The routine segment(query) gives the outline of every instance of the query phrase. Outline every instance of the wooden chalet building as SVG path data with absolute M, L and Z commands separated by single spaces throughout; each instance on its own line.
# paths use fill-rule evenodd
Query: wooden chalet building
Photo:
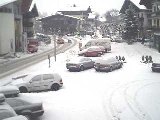
M 120 13 L 125 14 L 126 10 L 130 8 L 128 7 L 132 7 L 132 10 L 133 8 L 138 18 L 138 22 L 139 30 L 138 37 L 142 37 L 146 34 L 147 30 L 151 25 L 151 21 L 152 20 L 148 19 L 148 16 L 150 12 L 151 11 L 147 9 L 142 5 L 137 4 L 133 2 L 135 0 L 130 1 L 132 0 L 125 0 L 120 11 Z
M 62 13 L 57 13 L 57 14 L 46 17 L 40 19 L 38 20 L 42 22 L 43 33 L 48 34 L 60 34 L 62 35 L 67 34 L 75 34 L 73 33 L 77 32 L 79 25 L 80 19 L 72 16 L 66 15 L 60 14 Z
M 160 51 L 160 0 L 140 0 L 140 4 L 145 6 L 147 9 L 151 11 L 149 17 L 149 18 L 151 21 L 151 27 L 147 30 L 153 35 L 151 35 L 154 42 L 154 47 L 159 49 L 159 53 Z
M 61 14 L 72 16 L 78 18 L 82 19 L 81 20 L 80 22 L 79 20 L 79 26 L 78 30 L 79 34 L 83 35 L 86 34 L 88 28 L 87 24 L 88 26 L 87 20 L 90 12 L 91 14 L 92 12 L 92 11 L 90 7 L 90 6 L 86 9 L 81 8 L 74 5 L 72 6 L 74 7 L 67 7 L 65 10 L 65 8 L 62 10 L 57 11 L 61 13 L 63 13 Z

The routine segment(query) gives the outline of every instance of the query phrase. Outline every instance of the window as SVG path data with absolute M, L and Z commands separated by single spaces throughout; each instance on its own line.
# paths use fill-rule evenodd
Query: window
M 152 9 L 152 12 L 156 12 L 156 8 L 158 8 L 154 5 Z
M 38 81 L 42 80 L 41 79 L 41 75 L 38 75 L 32 78 L 32 80 L 33 82 Z
M 141 13 L 141 17 L 143 17 L 143 13 Z
M 43 76 L 43 80 L 54 79 L 54 76 L 51 74 L 44 74 Z

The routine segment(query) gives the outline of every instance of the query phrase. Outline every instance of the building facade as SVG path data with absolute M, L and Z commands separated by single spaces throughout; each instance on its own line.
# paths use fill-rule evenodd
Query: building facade
M 57 13 L 57 14 L 46 17 L 40 19 L 38 20 L 42 22 L 43 33 L 48 34 L 59 34 L 63 35 L 68 34 L 74 34 L 74 32 L 76 32 L 79 26 L 80 19 L 72 16 L 60 14 L 61 13 Z
M 130 0 L 125 0 L 122 7 L 120 11 L 120 13 L 125 14 L 126 10 L 129 9 L 130 5 L 135 12 L 136 17 L 137 15 L 138 21 L 138 29 L 139 31 L 137 37 L 143 37 L 146 33 L 148 29 L 149 27 L 150 29 L 151 24 L 151 20 L 149 18 L 150 12 L 151 11 L 147 9 L 143 6 L 138 5 L 140 4 L 135 4 L 133 0 L 132 1 Z
M 32 0 L 5 0 L 5 2 L 1 1 L 0 2 L 0 55 L 2 55 L 10 53 L 14 53 L 18 51 L 22 51 L 23 47 L 23 33 L 26 32 L 22 29 L 24 29 L 24 21 L 29 18 L 24 17 L 25 14 L 28 13 L 32 2 Z
M 143 5 L 145 5 L 148 10 L 150 10 L 150 14 L 149 14 L 148 18 L 151 22 L 151 26 L 148 30 L 149 32 L 148 34 L 150 35 L 153 42 L 153 47 L 158 48 L 156 49 L 160 49 L 160 0 L 140 0 L 140 4 Z

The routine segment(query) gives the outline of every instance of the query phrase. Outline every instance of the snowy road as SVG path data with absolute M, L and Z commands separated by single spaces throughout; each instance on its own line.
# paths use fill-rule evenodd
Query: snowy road
M 132 45 L 128 45 L 124 43 L 112 43 L 112 52 L 104 55 L 103 57 L 107 57 L 114 56 L 118 55 L 125 56 L 127 63 L 124 64 L 123 68 L 108 73 L 102 72 L 97 72 L 93 69 L 88 70 L 80 72 L 69 72 L 65 67 L 66 60 L 72 57 L 76 57 L 76 53 L 78 49 L 78 45 L 74 48 L 64 53 L 59 54 L 57 57 L 57 62 L 55 63 L 53 57 L 52 61 L 51 68 L 48 68 L 48 61 L 46 60 L 33 66 L 11 75 L 1 80 L 1 84 L 10 81 L 11 78 L 17 75 L 25 74 L 29 72 L 46 71 L 53 71 L 58 72 L 62 76 L 64 84 L 63 88 L 56 92 L 52 91 L 48 92 L 30 93 L 21 94 L 20 97 L 24 97 L 26 99 L 34 101 L 42 101 L 44 106 L 45 114 L 39 119 L 46 120 L 160 120 L 160 104 L 159 100 L 160 96 L 160 73 L 153 73 L 151 70 L 151 64 L 146 64 L 140 63 L 141 57 L 143 55 L 152 55 L 154 61 L 158 61 L 160 54 L 155 50 L 145 47 L 140 44 L 136 43 Z

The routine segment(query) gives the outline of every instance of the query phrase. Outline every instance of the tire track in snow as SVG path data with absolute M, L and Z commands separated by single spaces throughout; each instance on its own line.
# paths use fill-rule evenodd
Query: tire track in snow
M 113 90 L 110 95 L 108 99 L 106 99 L 107 97 L 105 96 L 103 103 L 105 112 L 107 112 L 106 115 L 111 120 L 121 120 L 120 115 L 123 111 L 119 110 L 115 104 L 114 103 L 114 99 L 115 101 L 114 97 L 116 97 L 118 92 L 118 96 L 119 95 L 120 95 L 119 93 L 122 92 L 122 96 L 120 97 L 123 97 L 127 106 L 132 112 L 137 119 L 140 120 L 152 120 L 151 118 L 141 105 L 137 102 L 136 97 L 138 92 L 143 88 L 150 85 L 160 83 L 160 81 L 158 82 L 153 82 L 153 80 L 135 80 L 137 81 L 133 81 L 120 86 Z M 138 83 L 140 85 L 133 96 L 130 96 L 129 93 L 127 93 L 130 88 L 136 85 L 136 87 Z M 107 103 L 106 105 L 106 101 L 110 101 Z M 146 82 L 148 83 L 143 83 Z

